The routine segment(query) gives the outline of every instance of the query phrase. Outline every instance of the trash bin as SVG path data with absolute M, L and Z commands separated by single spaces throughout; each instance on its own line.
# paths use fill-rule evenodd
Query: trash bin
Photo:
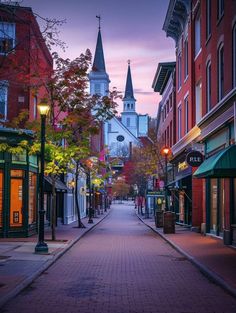
M 163 211 L 160 211 L 156 210 L 155 213 L 155 225 L 158 229 L 159 228 L 163 227 Z
M 163 233 L 166 234 L 170 234 L 175 233 L 175 213 L 170 211 L 167 211 L 163 213 Z

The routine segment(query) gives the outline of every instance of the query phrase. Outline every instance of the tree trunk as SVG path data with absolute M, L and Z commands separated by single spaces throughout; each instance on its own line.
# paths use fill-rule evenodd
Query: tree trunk
M 75 199 L 75 206 L 77 211 L 78 219 L 78 228 L 85 228 L 85 225 L 83 224 L 81 220 L 80 209 L 78 199 L 78 179 L 79 173 L 78 175 L 79 171 L 79 163 L 77 160 L 76 164 L 75 179 L 75 193 L 74 191 Z
M 52 177 L 52 199 L 51 216 L 51 228 L 52 240 L 55 241 L 56 239 L 56 193 L 55 184 L 56 178 L 53 174 Z

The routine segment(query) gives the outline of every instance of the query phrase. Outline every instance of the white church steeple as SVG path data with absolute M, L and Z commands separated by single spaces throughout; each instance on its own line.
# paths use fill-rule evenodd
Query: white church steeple
M 132 81 L 130 65 L 130 60 L 128 60 L 128 68 L 126 81 L 125 94 L 123 100 L 123 112 L 121 113 L 122 117 L 122 123 L 128 128 L 131 133 L 137 137 L 138 135 L 138 116 L 136 112 L 135 104 L 136 100 L 134 97 Z
M 98 16 L 95 16 L 99 19 L 99 24 L 97 40 L 94 59 L 92 70 L 89 74 L 90 88 L 90 94 L 92 95 L 97 94 L 101 96 L 104 96 L 108 94 L 110 80 L 108 75 L 106 72 L 104 55 L 103 50 L 100 21 L 102 17 Z

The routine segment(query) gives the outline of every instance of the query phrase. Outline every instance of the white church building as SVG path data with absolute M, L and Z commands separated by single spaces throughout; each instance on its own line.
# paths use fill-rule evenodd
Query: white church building
M 148 132 L 148 120 L 149 118 L 147 114 L 141 115 L 136 113 L 136 100 L 134 96 L 130 64 L 128 60 L 128 68 L 126 81 L 125 92 L 123 99 L 123 110 L 121 113 L 121 117 L 116 116 L 104 123 L 104 144 L 108 149 L 109 153 L 109 157 L 128 158 L 133 146 L 137 146 L 141 144 L 139 137 L 146 137 Z M 97 41 L 92 69 L 89 75 L 90 87 L 90 95 L 98 94 L 104 96 L 108 94 L 110 79 L 109 81 L 109 76 L 106 71 L 100 26 L 99 27 Z

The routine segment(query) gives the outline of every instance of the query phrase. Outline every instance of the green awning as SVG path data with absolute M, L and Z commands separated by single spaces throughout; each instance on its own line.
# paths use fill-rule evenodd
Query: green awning
M 205 160 L 199 167 L 193 175 L 193 177 L 200 178 L 223 178 L 236 177 L 236 145 L 232 145 Z

